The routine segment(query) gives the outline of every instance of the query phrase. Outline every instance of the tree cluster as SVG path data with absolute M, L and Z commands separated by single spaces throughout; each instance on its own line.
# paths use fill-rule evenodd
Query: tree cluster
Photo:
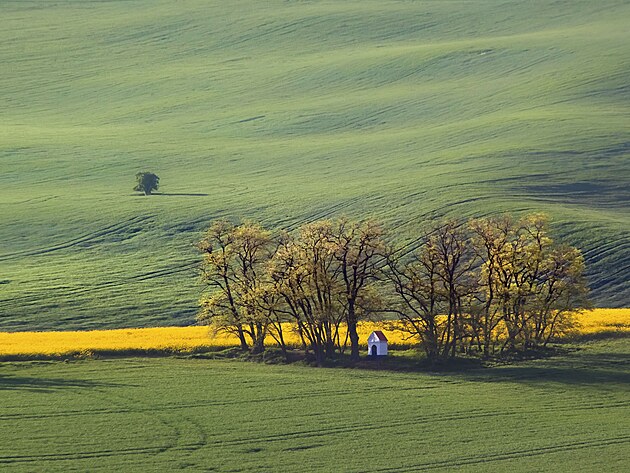
M 352 359 L 359 359 L 358 321 L 369 319 L 383 319 L 395 314 L 400 326 L 416 339 L 430 360 L 449 359 L 463 352 L 485 356 L 542 346 L 572 326 L 572 312 L 588 306 L 583 257 L 577 249 L 556 243 L 549 237 L 545 216 L 531 215 L 520 219 L 505 216 L 470 220 L 466 222 L 444 221 L 434 225 L 419 240 L 414 250 L 387 244 L 381 224 L 375 221 L 324 220 L 306 224 L 292 234 L 284 232 L 273 234 L 258 224 L 249 222 L 235 225 L 225 220 L 215 221 L 197 246 L 203 254 L 202 279 L 211 288 L 201 299 L 198 320 L 237 335 L 242 348 L 257 353 L 264 350 L 265 337 L 271 336 L 287 355 L 283 332 L 289 325 L 300 335 L 305 350 L 313 355 L 318 364 L 346 349 L 349 340 Z
M 346 324 L 353 359 L 359 358 L 359 340 L 357 332 L 357 323 L 379 307 L 378 292 L 374 285 L 380 270 L 377 265 L 385 251 L 381 227 L 372 221 L 356 223 L 343 220 L 321 221 L 305 225 L 294 235 L 283 233 L 272 239 L 271 233 L 257 224 L 249 222 L 236 226 L 224 220 L 215 221 L 197 246 L 203 254 L 202 279 L 215 290 L 201 298 L 198 320 L 237 334 L 243 349 L 250 349 L 255 353 L 263 350 L 265 335 L 270 335 L 287 354 L 283 331 L 287 322 L 292 323 L 302 340 L 305 348 L 311 351 L 319 364 L 347 344 L 340 340 L 340 326 Z
M 452 221 L 435 226 L 418 249 L 402 261 L 394 253 L 388 256 L 387 273 L 398 297 L 394 306 L 388 309 L 397 314 L 406 330 L 418 338 L 429 359 L 451 358 L 462 352 L 477 353 L 487 357 L 498 352 L 526 350 L 547 345 L 552 338 L 574 326 L 573 313 L 589 306 L 583 256 L 576 248 L 554 243 L 548 234 L 546 217 L 539 215 L 530 215 L 520 219 L 505 216 L 470 220 L 462 225 Z

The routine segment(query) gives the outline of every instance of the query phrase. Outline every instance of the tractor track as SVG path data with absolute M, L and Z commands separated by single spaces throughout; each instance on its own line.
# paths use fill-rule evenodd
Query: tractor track
M 97 231 L 84 234 L 73 239 L 51 246 L 45 248 L 26 250 L 0 255 L 0 261 L 5 261 L 18 258 L 42 255 L 88 243 L 96 240 L 111 234 L 117 233 L 134 225 L 147 223 L 153 219 L 153 216 L 139 216 L 128 220 L 104 227 Z
M 387 468 L 379 468 L 371 470 L 384 473 L 399 473 L 406 472 L 427 471 L 441 469 L 445 469 L 449 471 L 453 468 L 479 464 L 488 464 L 496 462 L 548 454 L 559 453 L 589 448 L 593 448 L 630 443 L 630 435 L 596 440 L 584 441 L 565 443 L 520 450 L 514 450 L 506 453 L 486 454 L 482 456 L 473 456 L 450 460 L 435 462 L 421 463 L 399 467 Z

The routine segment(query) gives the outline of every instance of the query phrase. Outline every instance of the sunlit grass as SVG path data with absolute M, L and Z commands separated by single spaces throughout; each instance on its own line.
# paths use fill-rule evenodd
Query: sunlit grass
M 238 339 L 232 334 L 216 331 L 206 326 L 191 326 L 189 327 L 169 327 L 84 331 L 18 332 L 14 333 L 0 332 L 0 356 L 46 356 L 83 355 L 88 356 L 96 352 L 161 352 L 184 353 L 233 347 L 238 346 Z M 598 309 L 578 315 L 579 328 L 578 333 L 584 335 L 613 332 L 630 333 L 630 308 L 623 309 Z M 360 340 L 365 345 L 368 335 L 374 330 L 384 330 L 391 347 L 405 349 L 413 347 L 416 341 L 400 330 L 396 330 L 391 323 L 366 322 L 359 325 Z M 288 323 L 285 327 L 285 340 L 291 347 L 299 347 L 301 343 L 298 336 Z M 274 345 L 273 338 L 267 337 L 267 344 Z M 346 332 L 342 332 L 340 337 L 343 342 Z
M 585 343 L 583 349 L 565 351 L 552 358 L 522 361 L 517 364 L 497 364 L 482 370 L 431 372 L 383 369 L 388 363 L 367 363 L 376 369 L 305 369 L 300 365 L 231 362 L 207 357 L 105 358 L 66 362 L 0 363 L 0 471 L 15 473 L 50 472 L 150 472 L 237 471 L 241 473 L 276 472 L 407 472 L 411 471 L 487 473 L 625 472 L 630 461 L 628 430 L 628 389 L 630 337 Z

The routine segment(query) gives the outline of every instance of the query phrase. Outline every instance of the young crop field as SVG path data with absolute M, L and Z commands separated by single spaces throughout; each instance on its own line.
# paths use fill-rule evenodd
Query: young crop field
M 139 358 L 36 362 L 0 363 L 0 470 L 9 472 L 58 471 L 211 471 L 234 472 L 286 471 L 403 472 L 413 471 L 520 472 L 625 472 L 630 461 L 630 345 L 627 337 L 585 343 L 553 358 L 461 372 L 433 373 L 346 369 L 311 369 L 295 365 L 275 365 L 193 358 Z
M 0 313 L 0 330 L 67 330 L 192 324 L 199 292 L 194 244 L 215 217 L 252 218 L 271 228 L 290 230 L 307 221 L 344 214 L 359 219 L 370 215 L 384 222 L 393 240 L 413 246 L 424 226 L 439 216 L 463 217 L 543 211 L 552 215 L 554 234 L 584 251 L 595 304 L 602 307 L 624 307 L 630 299 L 629 176 L 630 129 L 629 86 L 630 4 L 625 0 L 507 0 L 439 1 L 373 0 L 290 1 L 124 0 L 103 1 L 67 0 L 0 1 Z M 160 177 L 160 193 L 147 197 L 132 192 L 138 171 L 152 171 Z

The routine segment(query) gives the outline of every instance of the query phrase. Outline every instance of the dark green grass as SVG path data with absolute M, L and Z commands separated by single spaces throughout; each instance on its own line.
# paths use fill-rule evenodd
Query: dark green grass
M 20 362 L 0 364 L 0 468 L 4 471 L 217 471 L 228 472 L 292 471 L 397 472 L 406 471 L 623 472 L 630 461 L 630 365 L 629 338 L 590 342 L 563 355 L 535 361 L 460 372 L 429 373 L 266 365 L 239 361 L 175 358 L 86 360 L 70 362 Z
M 191 323 L 197 297 L 192 244 L 214 217 L 253 218 L 271 226 L 291 229 L 303 222 L 344 213 L 354 217 L 376 216 L 388 224 L 393 239 L 409 242 L 429 219 L 443 215 L 464 217 L 502 212 L 548 211 L 555 220 L 557 235 L 580 247 L 586 254 L 596 305 L 621 307 L 630 301 L 628 188 L 630 139 L 628 2 L 623 0 L 505 1 L 420 1 L 344 0 L 323 2 L 167 0 L 22 2 L 0 1 L 0 281 L 0 328 L 7 330 L 131 326 Z M 160 175 L 163 193 L 149 198 L 132 195 L 135 172 L 147 170 Z

